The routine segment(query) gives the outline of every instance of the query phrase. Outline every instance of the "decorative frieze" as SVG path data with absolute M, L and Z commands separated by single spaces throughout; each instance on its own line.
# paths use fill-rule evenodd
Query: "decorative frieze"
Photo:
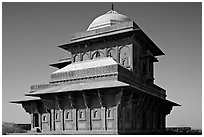
M 101 75 L 113 73 L 117 71 L 117 65 L 108 65 L 110 66 L 98 67 L 85 69 L 72 71 L 63 72 L 54 74 L 51 75 L 51 81 L 59 81 L 73 79 L 71 80 L 76 79 L 77 79 L 93 76 L 99 76 Z
M 31 91 L 29 92 L 31 93 L 36 91 L 39 90 L 50 88 L 55 87 L 60 85 L 58 84 L 53 84 L 47 83 L 49 84 L 44 84 L 32 85 L 30 88 Z

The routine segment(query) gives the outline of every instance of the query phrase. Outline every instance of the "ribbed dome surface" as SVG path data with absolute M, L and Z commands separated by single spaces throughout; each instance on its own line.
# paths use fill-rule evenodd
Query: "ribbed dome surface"
M 120 14 L 117 12 L 113 10 L 111 10 L 109 11 L 105 14 L 98 17 L 94 20 L 93 21 L 89 26 L 87 30 L 88 31 L 97 29 L 113 25 L 118 23 L 127 21 L 131 21 L 132 20 L 127 17 L 127 16 Z

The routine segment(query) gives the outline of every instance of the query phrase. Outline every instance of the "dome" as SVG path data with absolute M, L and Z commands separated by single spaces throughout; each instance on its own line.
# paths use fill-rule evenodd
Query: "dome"
M 127 16 L 120 14 L 117 12 L 113 10 L 111 10 L 109 11 L 105 14 L 98 17 L 94 20 L 93 21 L 89 26 L 87 30 L 88 31 L 97 29 L 110 26 L 116 24 L 123 22 L 130 21 L 132 20 L 127 17 Z

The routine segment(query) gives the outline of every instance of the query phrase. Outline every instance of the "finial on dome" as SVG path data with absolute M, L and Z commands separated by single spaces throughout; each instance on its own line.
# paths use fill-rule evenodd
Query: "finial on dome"
M 114 10 L 114 6 L 112 2 L 112 5 L 111 10 Z

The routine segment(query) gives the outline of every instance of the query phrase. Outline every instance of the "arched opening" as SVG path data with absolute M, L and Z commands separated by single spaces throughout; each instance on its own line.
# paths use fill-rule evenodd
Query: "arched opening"
M 81 110 L 79 116 L 80 119 L 83 118 L 83 112 Z
M 94 112 L 94 118 L 97 118 L 97 113 L 98 113 L 96 109 Z
M 92 59 L 98 58 L 100 58 L 104 57 L 104 54 L 102 52 L 97 51 L 93 54 Z
M 88 54 L 85 53 L 84 55 L 83 53 L 82 60 L 83 61 L 89 60 L 89 58 Z
M 75 55 L 74 58 L 74 62 L 76 62 L 80 61 L 79 55 Z
M 120 51 L 120 64 L 124 66 L 125 67 L 130 67 L 130 51 L 128 47 L 126 46 L 125 46 L 121 48 Z
M 67 113 L 66 111 L 66 115 L 65 118 L 68 119 L 69 119 L 69 114 L 70 116 L 69 110 Z
M 34 127 L 39 127 L 39 114 L 38 113 L 34 113 L 33 115 L 34 123 Z
M 107 57 L 112 57 L 115 61 L 116 59 L 116 50 L 111 48 L 108 52 Z

